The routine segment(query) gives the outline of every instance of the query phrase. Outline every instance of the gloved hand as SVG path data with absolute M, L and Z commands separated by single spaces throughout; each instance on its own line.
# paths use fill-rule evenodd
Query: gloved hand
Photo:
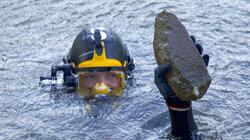
M 155 73 L 154 80 L 155 84 L 158 88 L 163 97 L 164 97 L 169 104 L 171 106 L 176 104 L 177 100 L 180 100 L 183 105 L 189 105 L 184 101 L 182 101 L 178 98 L 177 98 L 165 79 L 166 74 L 167 74 L 171 67 L 169 63 L 165 63 L 165 64 L 156 67 L 154 73 Z M 190 36 L 190 37 L 194 43 L 195 46 L 201 55 L 203 54 L 203 48 L 200 44 L 196 43 L 196 40 L 194 36 Z M 209 55 L 206 54 L 202 56 L 202 58 L 206 66 L 208 66 L 209 60 Z M 172 104 L 169 100 L 170 98 L 175 100 L 174 101 Z
M 195 46 L 198 50 L 201 55 L 203 54 L 203 48 L 200 44 L 196 43 L 196 38 L 194 36 L 190 36 L 190 37 L 192 40 Z M 208 54 L 204 54 L 202 57 L 204 62 L 206 66 L 207 67 L 209 63 L 209 55 Z
M 199 139 L 198 135 L 196 134 L 197 130 L 197 126 L 196 125 L 193 117 L 191 105 L 191 101 L 183 101 L 178 98 L 168 84 L 165 78 L 166 74 L 167 74 L 171 67 L 169 63 L 165 63 L 165 64 L 156 67 L 154 73 L 155 75 L 154 80 L 155 84 L 166 101 L 168 107 L 170 112 L 171 120 L 172 134 L 176 137 L 180 138 L 181 139 L 188 139 L 195 140 Z M 197 43 L 196 44 L 196 40 L 194 36 L 190 36 L 190 37 L 194 43 L 195 46 L 198 50 L 201 55 L 203 54 L 203 49 L 201 45 Z M 209 60 L 209 54 L 208 56 L 207 54 L 202 56 L 202 58 L 206 66 L 208 66 Z
M 168 84 L 165 78 L 165 76 L 168 72 L 170 69 L 170 64 L 168 63 L 164 63 L 163 65 L 159 66 L 156 67 L 154 72 L 155 74 L 154 80 L 155 84 L 158 88 L 160 92 L 166 101 L 167 104 L 169 108 L 174 109 L 178 109 L 182 110 L 185 109 L 189 109 L 191 106 L 191 102 L 189 101 L 181 101 L 175 94 L 171 88 Z

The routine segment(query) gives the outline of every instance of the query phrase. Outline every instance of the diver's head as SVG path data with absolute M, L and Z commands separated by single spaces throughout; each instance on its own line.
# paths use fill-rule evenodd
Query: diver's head
M 72 63 L 75 70 L 75 74 L 78 80 L 77 85 L 77 90 L 86 98 L 91 98 L 101 96 L 121 96 L 126 85 L 126 80 L 128 76 L 134 68 L 133 60 L 130 56 L 127 47 L 123 44 L 121 39 L 115 32 L 110 29 L 100 27 L 98 28 L 87 28 L 81 31 L 78 35 L 74 41 L 67 58 L 68 63 Z

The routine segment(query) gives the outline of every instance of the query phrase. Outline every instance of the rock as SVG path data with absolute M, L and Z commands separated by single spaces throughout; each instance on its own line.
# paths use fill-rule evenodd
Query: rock
M 155 30 L 154 39 L 153 43 L 156 60 L 158 65 L 162 65 L 163 63 L 168 62 L 171 64 L 171 68 L 169 72 L 166 76 L 166 80 L 172 89 L 175 93 L 181 100 L 190 101 L 202 98 L 206 92 L 211 82 L 211 78 L 209 75 L 204 62 L 202 58 L 188 34 L 185 28 L 174 14 L 164 11 L 157 15 L 155 22 Z

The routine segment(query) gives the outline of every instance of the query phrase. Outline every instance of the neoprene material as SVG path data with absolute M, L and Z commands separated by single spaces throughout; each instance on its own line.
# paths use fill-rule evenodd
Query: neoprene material
M 175 137 L 182 140 L 199 140 L 199 136 L 195 133 L 197 133 L 197 127 L 194 120 L 191 105 L 191 101 L 183 101 L 178 98 L 170 87 L 165 79 L 165 76 L 168 72 L 170 68 L 170 64 L 169 63 L 165 63 L 165 64 L 156 67 L 154 73 L 155 74 L 154 79 L 155 84 L 164 98 L 169 109 L 171 118 L 172 133 L 174 137 Z M 192 39 L 200 54 L 202 55 L 203 51 L 202 45 L 196 44 L 196 40 L 192 35 L 191 38 Z M 209 60 L 209 55 L 203 55 L 202 57 L 206 65 L 207 66 L 208 66 Z
M 188 109 L 190 110 L 184 111 L 177 111 L 170 109 L 169 108 L 171 119 L 172 135 L 175 137 L 180 138 L 182 140 L 198 140 L 199 138 L 200 137 L 196 134 L 197 132 L 197 127 L 194 120 L 192 110 L 192 108 Z
M 168 84 L 166 80 L 165 81 L 165 76 L 170 69 L 170 64 L 168 63 L 166 63 L 162 65 L 155 68 L 155 77 L 154 81 L 156 85 L 160 91 L 160 92 L 166 101 L 168 106 L 179 108 L 187 108 L 191 107 L 191 102 L 189 101 L 182 101 L 176 96 L 171 88 Z

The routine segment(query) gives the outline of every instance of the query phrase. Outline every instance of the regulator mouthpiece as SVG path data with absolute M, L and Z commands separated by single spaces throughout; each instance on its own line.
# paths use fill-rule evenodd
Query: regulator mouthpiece
M 94 99 L 103 100 L 107 99 L 107 95 L 105 94 L 96 94 L 95 97 L 96 98 Z

